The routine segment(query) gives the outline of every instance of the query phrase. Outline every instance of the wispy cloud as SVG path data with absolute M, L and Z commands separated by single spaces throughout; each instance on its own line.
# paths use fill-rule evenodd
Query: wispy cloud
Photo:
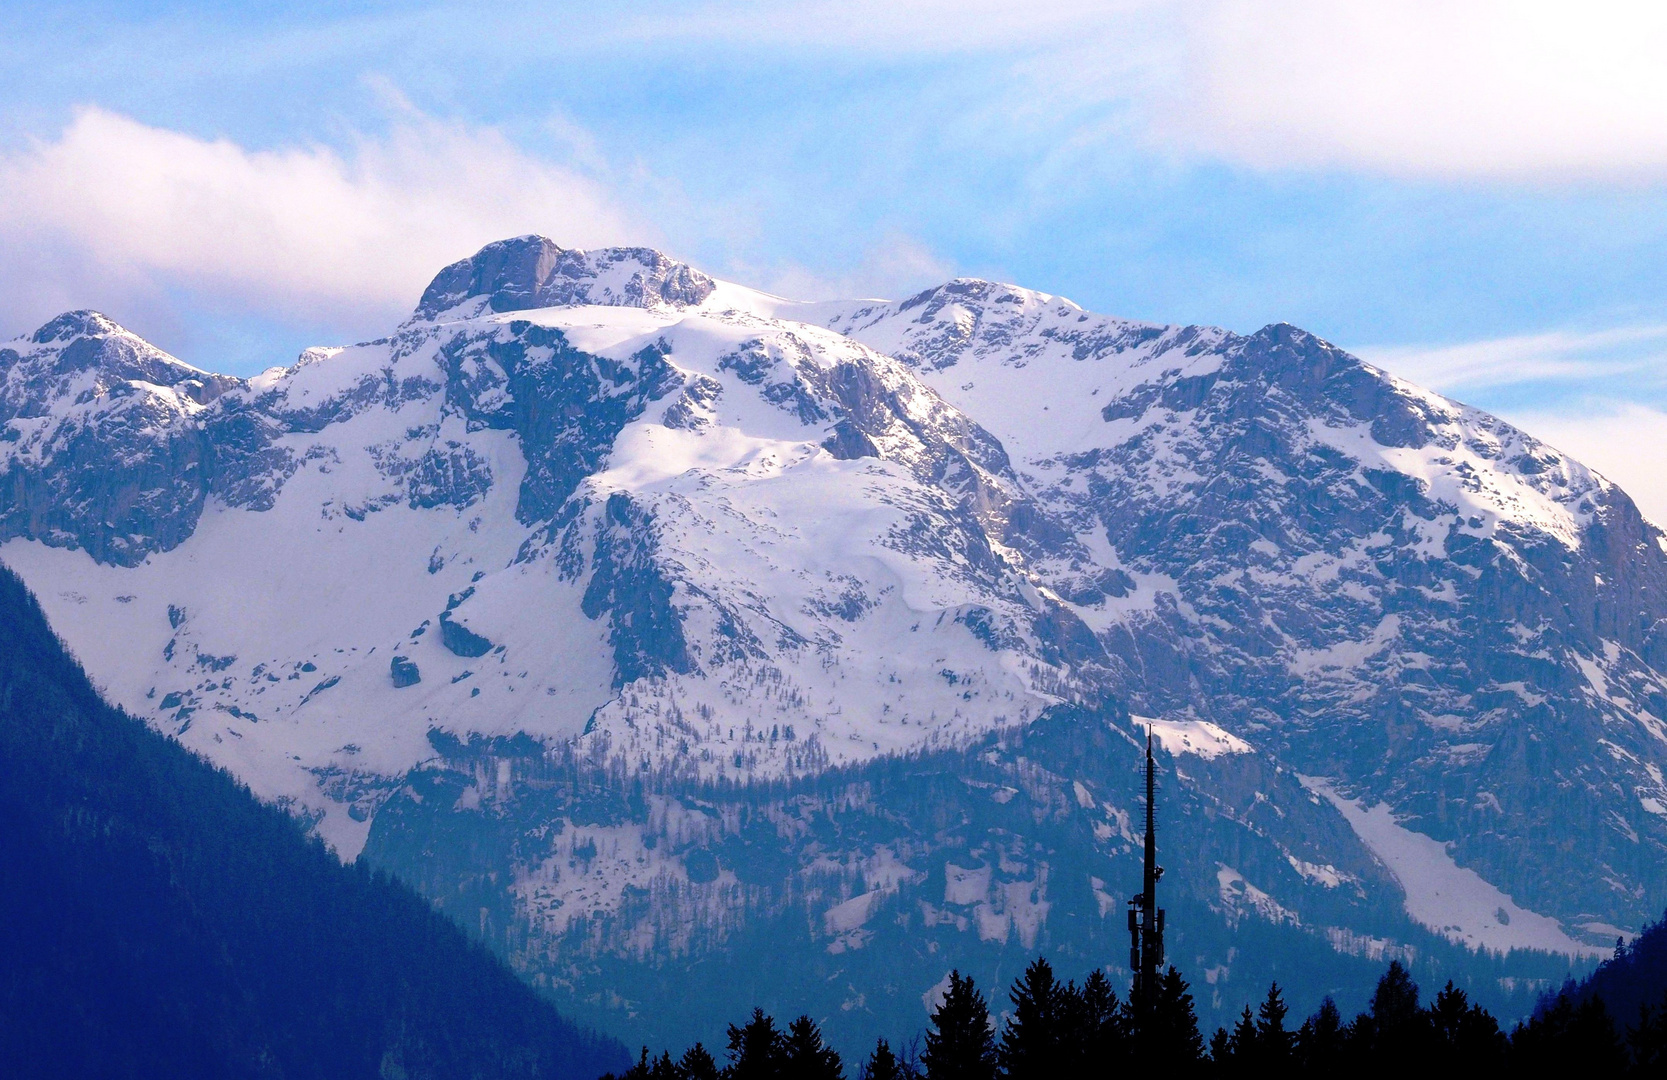
M 774 294 L 795 299 L 813 300 L 879 297 L 896 298 L 911 294 L 923 287 L 940 283 L 956 275 L 954 266 L 916 239 L 901 233 L 892 233 L 881 238 L 865 252 L 856 264 L 845 268 L 811 268 L 792 263 L 753 267 L 743 265 L 732 268 L 731 273 Z
M 1356 0 L 1169 0 L 1021 5 L 976 0 L 905 4 L 806 0 L 774 5 L 712 3 L 644 15 L 630 24 L 644 39 L 719 39 L 736 48 L 848 49 L 868 56 L 981 54 L 998 62 L 990 94 L 1018 113 L 1053 112 L 1055 122 L 1084 109 L 1118 107 L 1139 118 L 1143 141 L 1164 153 L 1222 159 L 1261 169 L 1336 169 L 1449 180 L 1656 182 L 1667 173 L 1667 7 L 1620 0 Z
M 400 107 L 384 135 L 359 137 L 343 152 L 317 145 L 257 150 L 153 127 L 102 109 L 84 107 L 61 134 L 0 159 L 0 320 L 15 333 L 69 306 L 101 306 L 130 319 L 136 311 L 168 322 L 182 305 L 238 311 L 253 317 L 380 328 L 409 309 L 436 269 L 493 239 L 537 230 L 576 247 L 654 238 L 653 230 L 620 204 L 606 185 L 584 171 L 530 156 L 494 130 L 443 122 Z
M 1403 346 L 1356 349 L 1364 359 L 1415 382 L 1450 393 L 1543 383 L 1585 383 L 1617 376 L 1645 374 L 1649 383 L 1661 383 L 1667 376 L 1667 325 L 1647 325 L 1588 332 L 1561 331 L 1507 337 L 1438 347 Z

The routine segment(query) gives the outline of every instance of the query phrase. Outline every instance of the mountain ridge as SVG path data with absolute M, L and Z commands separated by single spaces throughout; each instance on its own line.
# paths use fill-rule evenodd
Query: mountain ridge
M 1117 320 L 1020 287 L 960 278 L 901 301 L 793 302 L 714 279 L 647 248 L 578 252 L 523 236 L 442 269 L 413 317 L 384 339 L 306 355 L 197 403 L 136 379 L 74 405 L 45 376 L 60 355 L 41 343 L 0 345 L 0 368 L 52 406 L 4 431 L 0 556 L 23 573 L 113 697 L 303 815 L 344 854 L 364 850 L 419 878 L 422 841 L 387 836 L 420 823 L 433 839 L 497 826 L 464 878 L 496 881 L 492 939 L 527 971 L 585 992 L 692 889 L 711 918 L 747 926 L 807 903 L 808 950 L 857 940 L 826 913 L 860 895 L 938 888 L 932 910 L 963 911 L 965 949 L 997 948 L 972 912 L 1007 910 L 994 876 L 976 904 L 943 868 L 958 839 L 838 838 L 711 879 L 732 826 L 693 828 L 709 785 L 795 784 L 902 755 L 958 752 L 1075 707 L 1153 718 L 1173 734 L 1178 783 L 1214 808 L 1200 762 L 1216 754 L 1319 783 L 1269 786 L 1271 816 L 1231 811 L 1274 855 L 1251 869 L 1236 855 L 1185 885 L 1216 918 L 1298 926 L 1329 948 L 1431 948 L 1424 932 L 1476 946 L 1590 951 L 1661 906 L 1667 807 L 1667 548 L 1620 488 L 1504 422 L 1411 385 L 1285 323 L 1247 334 Z M 1089 861 L 1128 845 L 1115 813 L 1050 853 L 1002 856 L 1037 895 L 1041 920 L 1114 919 L 1094 889 L 1053 902 Z M 600 796 L 596 855 L 573 837 L 590 810 L 541 802 L 539 754 L 662 786 L 627 810 Z M 127 464 L 112 491 L 78 489 L 74 437 Z M 1369 880 L 1340 866 L 1379 863 L 1369 890 L 1400 899 L 1413 922 L 1334 899 Z M 458 785 L 439 818 L 409 801 L 447 776 Z M 1294 830 L 1327 818 L 1329 856 Z M 1418 889 L 1464 881 L 1447 908 Z M 668 900 L 640 911 L 634 888 Z

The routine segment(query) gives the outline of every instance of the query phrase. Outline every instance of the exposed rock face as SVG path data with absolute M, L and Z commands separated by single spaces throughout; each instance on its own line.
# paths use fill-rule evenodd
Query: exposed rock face
M 441 347 L 439 356 L 446 369 L 447 405 L 465 418 L 468 425 L 514 430 L 528 460 L 521 486 L 518 518 L 527 525 L 549 520 L 575 491 L 582 480 L 599 469 L 625 425 L 641 416 L 646 406 L 681 385 L 657 346 L 649 346 L 620 362 L 572 349 L 562 331 L 524 321 L 513 321 L 504 329 L 454 336 Z
M 175 360 L 95 312 L 72 312 L 53 320 L 30 337 L 0 349 L 0 438 L 6 445 L 5 470 L 0 485 L 7 494 L 0 512 L 0 536 L 28 536 L 50 544 L 82 547 L 101 561 L 132 566 L 150 552 L 174 547 L 192 533 L 211 482 L 212 462 L 207 442 L 193 418 L 240 381 L 203 372 Z
M 420 669 L 408 657 L 400 656 L 394 656 L 390 663 L 390 675 L 393 686 L 397 689 L 415 685 L 421 682 Z
M 919 1026 L 921 997 L 953 964 L 991 978 L 1036 951 L 1117 966 L 1122 900 L 1136 874 L 1136 732 L 1150 716 L 1164 748 L 1176 955 L 1216 1016 L 1276 975 L 1303 998 L 1371 977 L 1387 953 L 1506 1005 L 1564 969 L 1543 957 L 1475 958 L 1464 947 L 1596 948 L 1667 901 L 1667 555 L 1662 534 L 1609 482 L 1505 423 L 1397 380 L 1292 326 L 1252 333 L 1123 322 L 1017 287 L 960 279 L 897 303 L 796 305 L 723 284 L 651 250 L 575 252 L 532 236 L 495 244 L 440 272 L 413 318 L 385 340 L 306 352 L 295 366 L 239 381 L 190 369 L 96 315 L 76 312 L 0 349 L 0 536 L 67 641 L 114 698 L 311 819 L 330 842 L 403 872 L 599 1024 L 670 1014 L 691 979 L 812 966 L 852 1038 Z M 760 975 L 758 1000 L 785 1002 L 804 980 Z M 712 1037 L 669 1027 L 644 1039 Z
M 896 306 L 836 315 L 833 325 L 914 362 L 941 391 L 1012 444 L 1022 439 L 1038 500 L 1081 533 L 1101 528 L 1121 567 L 1141 582 L 1161 581 L 1150 601 L 1100 631 L 1117 673 L 1111 683 L 1138 711 L 1191 714 L 1225 723 L 1308 774 L 1345 778 L 1356 794 L 1389 803 L 1416 829 L 1451 844 L 1458 859 L 1517 897 L 1534 897 L 1572 923 L 1637 923 L 1658 902 L 1667 880 L 1617 888 L 1618 882 L 1667 851 L 1661 816 L 1662 669 L 1649 650 L 1667 606 L 1667 566 L 1662 535 L 1615 486 L 1507 424 L 1394 379 L 1299 329 L 1276 324 L 1246 338 L 1205 330 L 1122 326 L 1038 294 L 957 283 Z M 1084 437 L 1001 425 L 981 396 L 1030 364 L 1075 367 L 1061 394 L 1036 393 L 1056 413 L 1090 401 L 1101 422 Z M 1574 817 L 1586 842 L 1559 846 Z M 1128 356 L 1105 371 L 1095 361 Z
M 484 656 L 492 650 L 493 644 L 490 639 L 474 632 L 453 619 L 450 611 L 441 613 L 439 620 L 442 641 L 448 650 L 459 657 L 476 658 Z
M 475 255 L 444 268 L 425 291 L 416 311 L 417 318 L 432 318 L 469 300 L 483 297 L 486 309 L 495 312 L 587 304 L 642 307 L 698 305 L 711 294 L 715 283 L 704 274 L 649 248 L 620 248 L 591 252 L 562 249 L 544 237 L 525 236 L 488 245 Z

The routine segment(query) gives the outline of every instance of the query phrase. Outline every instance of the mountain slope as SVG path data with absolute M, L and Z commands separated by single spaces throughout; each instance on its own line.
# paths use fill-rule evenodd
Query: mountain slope
M 229 777 L 101 701 L 48 628 L 38 607 L 15 575 L 0 569 L 0 817 L 0 861 L 6 868 L 0 906 L 0 1053 L 12 1076 L 592 1076 L 622 1060 L 622 1048 L 570 1025 L 410 892 L 361 866 L 343 867 L 280 811 L 260 805 Z
M 1139 710 L 1217 719 L 1308 774 L 1335 778 L 1355 796 L 1391 804 L 1403 823 L 1453 846 L 1458 859 L 1516 897 L 1557 897 L 1555 910 L 1572 924 L 1613 920 L 1636 926 L 1659 897 L 1667 794 L 1660 769 L 1667 712 L 1667 567 L 1662 534 L 1617 487 L 1508 424 L 1400 381 L 1297 329 L 1276 325 L 1250 336 L 1116 323 L 1027 291 L 962 282 L 894 306 L 870 306 L 828 321 L 910 363 L 949 399 L 992 425 L 1043 504 L 1084 532 L 1103 530 L 1113 560 L 1138 582 L 1130 603 L 1084 603 L 1077 610 L 1103 633 L 1119 672 L 1112 685 Z M 1043 426 L 999 414 L 1020 379 L 1041 365 L 1055 377 L 1030 381 L 1024 408 L 1057 417 Z
M 1653 913 L 1666 895 L 1667 554 L 1661 533 L 1609 482 L 1505 423 L 1402 382 L 1291 326 L 1250 333 L 1126 322 L 1014 286 L 959 279 L 904 301 L 801 304 L 722 282 L 646 248 L 575 252 L 525 236 L 492 245 L 439 273 L 412 318 L 381 340 L 317 351 L 247 381 L 203 376 L 91 313 L 69 315 L 0 351 L 15 411 L 0 432 L 0 547 L 109 695 L 303 817 L 339 851 L 396 869 L 589 1018 L 640 1026 L 694 970 L 791 940 L 781 963 L 834 955 L 865 972 L 835 1004 L 855 1032 L 900 1034 L 945 965 L 999 971 L 1013 949 L 1115 940 L 1135 790 L 1116 778 L 1133 728 L 1152 722 L 1170 755 L 1177 846 L 1211 853 L 1165 881 L 1214 922 L 1184 966 L 1230 1012 L 1233 987 L 1281 974 L 1290 955 L 1421 957 L 1452 972 L 1465 946 L 1585 956 Z M 954 773 L 970 752 L 1004 774 L 967 799 L 1025 798 L 1037 817 L 995 853 L 899 786 L 875 825 L 863 807 L 898 759 Z M 865 897 L 898 929 L 929 907 L 946 937 L 906 975 L 866 965 Z M 1564 961 L 1473 957 L 1464 971 L 1508 998 Z M 1073 727 L 1082 761 L 1054 760 L 1042 782 L 1019 748 L 1035 723 Z M 802 818 L 826 777 L 846 791 L 815 823 Z M 1255 925 L 1267 952 L 1237 950 Z M 1081 826 L 1049 832 L 1055 809 Z
M 589 731 L 626 749 L 683 745 L 674 766 L 705 776 L 798 770 L 1022 722 L 1056 699 L 1041 688 L 1091 637 L 1057 601 L 1037 593 L 1002 554 L 1001 522 L 1033 511 L 997 443 L 890 360 L 834 334 L 726 308 L 595 306 L 497 314 L 476 296 L 379 341 L 323 352 L 226 390 L 205 409 L 161 415 L 141 433 L 112 426 L 107 437 L 141 474 L 169 477 L 138 496 L 100 492 L 108 500 L 147 500 L 157 526 L 128 534 L 127 559 L 84 560 L 109 518 L 40 531 L 5 554 L 27 576 L 78 585 L 47 590 L 54 617 L 107 689 L 192 747 L 235 768 L 263 797 L 295 799 L 344 854 L 362 845 L 370 812 L 406 771 L 431 756 L 428 729 L 568 739 Z M 7 473 L 62 472 L 52 451 L 64 439 L 44 432 L 16 440 Z M 205 468 L 170 472 L 178 442 L 205 443 Z M 162 399 L 168 388 L 136 377 L 109 401 Z M 53 367 L 50 346 L 14 352 L 13 373 Z M 649 252 L 601 260 L 665 271 Z M 99 344 L 121 334 L 86 316 Z M 893 649 L 896 635 L 919 636 L 920 648 Z

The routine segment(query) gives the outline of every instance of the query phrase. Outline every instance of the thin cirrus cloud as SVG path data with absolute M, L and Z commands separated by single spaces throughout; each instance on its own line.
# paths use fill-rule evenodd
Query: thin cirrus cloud
M 1663 382 L 1660 373 L 1667 373 L 1667 325 L 1644 325 L 1589 332 L 1559 331 L 1432 347 L 1387 347 L 1358 349 L 1363 358 L 1415 382 L 1451 393 L 1472 390 L 1491 390 L 1536 383 L 1587 383 L 1620 376 L 1633 377 L 1632 387 Z
M 407 111 L 381 137 L 359 137 L 346 154 L 321 146 L 258 151 L 149 126 L 122 115 L 91 107 L 80 109 L 57 138 L 37 142 L 0 161 L 0 319 L 15 333 L 67 307 L 100 306 L 121 317 L 177 320 L 183 293 L 196 307 L 228 308 L 271 320 L 305 318 L 315 325 L 363 326 L 404 314 L 437 268 L 494 239 L 538 230 L 577 247 L 654 239 L 654 232 L 620 203 L 605 186 L 582 172 L 530 156 L 490 129 L 466 128 Z
M 994 2 L 832 5 L 814 0 L 765 8 L 720 3 L 636 22 L 634 32 L 646 38 L 722 39 L 740 49 L 778 48 L 784 44 L 873 55 L 970 56 L 992 65 L 989 95 L 1018 116 L 1077 116 L 1080 109 L 1112 107 L 1134 119 L 1132 127 L 1112 125 L 1112 139 L 1136 132 L 1146 149 L 1186 159 L 1219 159 L 1260 170 L 1337 170 L 1450 181 L 1649 183 L 1667 175 L 1667 7 L 1626 0 L 1361 0 L 1124 0 L 1118 4 L 1065 2 L 1030 8 Z

